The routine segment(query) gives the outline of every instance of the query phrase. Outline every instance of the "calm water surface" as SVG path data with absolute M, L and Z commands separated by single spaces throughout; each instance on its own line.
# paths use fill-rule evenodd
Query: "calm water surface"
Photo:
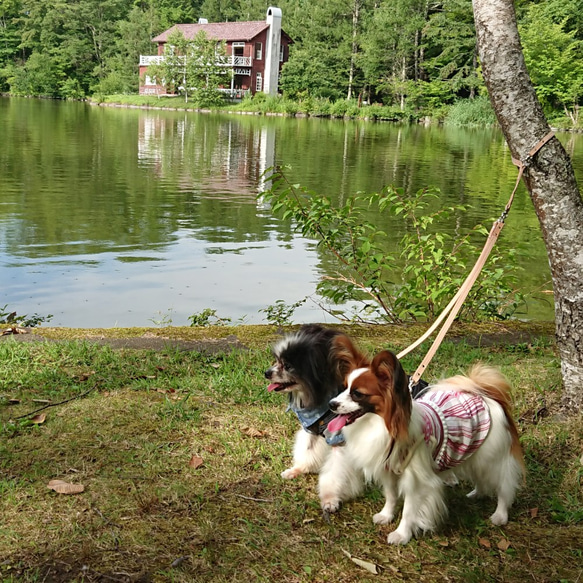
M 281 299 L 290 304 L 312 293 L 320 276 L 333 270 L 330 260 L 257 201 L 263 171 L 274 164 L 291 165 L 290 179 L 339 200 L 358 191 L 374 192 L 391 183 L 411 192 L 430 184 L 441 188 L 444 203 L 465 202 L 474 207 L 451 225 L 452 232 L 484 222 L 490 227 L 490 218 L 500 214 L 517 176 L 501 134 L 495 130 L 476 130 L 321 120 L 272 118 L 94 107 L 85 104 L 19 99 L 0 99 L 0 302 L 21 314 L 54 314 L 51 325 L 81 327 L 145 326 L 164 321 L 183 326 L 190 315 L 211 307 L 220 316 L 255 324 L 266 320 L 260 310 Z M 519 250 L 520 283 L 526 291 L 550 289 L 548 265 L 537 221 L 526 191 L 521 187 L 499 245 Z M 579 181 L 583 179 L 583 137 L 564 134 L 560 138 L 573 158 Z M 553 318 L 549 295 L 541 294 L 530 303 L 526 318 Z M 309 300 L 295 315 L 295 321 L 334 321 Z M 381 226 L 391 234 L 395 248 L 403 232 L 401 223 L 395 221 Z

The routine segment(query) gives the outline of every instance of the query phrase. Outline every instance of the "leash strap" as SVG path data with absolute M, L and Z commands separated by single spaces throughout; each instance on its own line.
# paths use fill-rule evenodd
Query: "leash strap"
M 423 373 L 429 364 L 458 313 L 463 303 L 481 271 L 491 251 L 494 246 L 503 227 L 511 207 L 519 184 L 525 170 L 530 164 L 534 155 L 555 135 L 553 131 L 550 131 L 530 149 L 523 161 L 512 158 L 512 162 L 518 167 L 518 176 L 513 190 L 501 216 L 494 222 L 482 251 L 472 270 L 456 294 L 430 328 L 416 341 L 396 356 L 400 359 L 408 354 L 428 338 L 439 326 L 443 320 L 447 318 L 425 357 L 415 372 L 410 378 L 409 383 L 410 389 L 418 383 Z

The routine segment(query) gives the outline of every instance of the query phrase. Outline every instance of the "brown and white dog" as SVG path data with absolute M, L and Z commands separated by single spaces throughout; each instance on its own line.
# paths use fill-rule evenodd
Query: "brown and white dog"
M 331 401 L 330 407 L 338 416 L 327 425 L 330 432 L 342 432 L 346 440 L 345 453 L 349 464 L 363 472 L 366 479 L 382 485 L 386 501 L 382 510 L 372 518 L 376 524 L 392 523 L 399 496 L 404 499 L 402 515 L 398 528 L 388 535 L 389 544 L 406 544 L 414 535 L 435 529 L 447 513 L 444 497 L 444 483 L 454 483 L 459 479 L 469 479 L 475 486 L 469 497 L 493 494 L 497 495 L 497 508 L 490 518 L 494 525 L 507 524 L 509 510 L 524 473 L 524 464 L 517 430 L 511 415 L 509 383 L 497 369 L 481 365 L 474 366 L 467 376 L 456 376 L 429 387 L 422 396 L 412 400 L 408 388 L 407 377 L 395 355 L 387 350 L 375 356 L 370 366 L 355 367 L 347 377 L 347 389 Z

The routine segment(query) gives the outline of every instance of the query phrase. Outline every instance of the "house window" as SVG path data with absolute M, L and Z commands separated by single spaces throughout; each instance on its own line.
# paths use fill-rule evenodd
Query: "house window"
M 262 43 L 260 42 L 256 42 L 255 45 L 255 59 L 257 60 L 261 60 L 262 58 Z
M 279 61 L 282 62 L 284 61 L 284 52 L 285 48 L 283 44 L 280 44 L 280 50 L 279 57 Z
M 232 45 L 232 55 L 235 56 L 244 56 L 244 52 L 245 44 L 244 42 L 233 42 Z
M 256 92 L 261 92 L 262 90 L 262 75 L 259 71 L 256 75 Z

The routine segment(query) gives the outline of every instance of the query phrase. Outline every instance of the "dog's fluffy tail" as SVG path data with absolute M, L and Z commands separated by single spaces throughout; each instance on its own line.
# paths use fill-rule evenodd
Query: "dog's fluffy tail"
M 468 373 L 468 377 L 459 376 L 448 379 L 448 382 L 459 386 L 461 390 L 489 398 L 497 402 L 503 409 L 510 434 L 512 439 L 511 448 L 511 452 L 520 464 L 524 474 L 525 468 L 522 449 L 519 440 L 518 430 L 512 415 L 511 390 L 511 386 L 505 376 L 496 368 L 482 364 L 475 364 Z M 472 385 L 468 385 L 467 378 L 472 381 Z

